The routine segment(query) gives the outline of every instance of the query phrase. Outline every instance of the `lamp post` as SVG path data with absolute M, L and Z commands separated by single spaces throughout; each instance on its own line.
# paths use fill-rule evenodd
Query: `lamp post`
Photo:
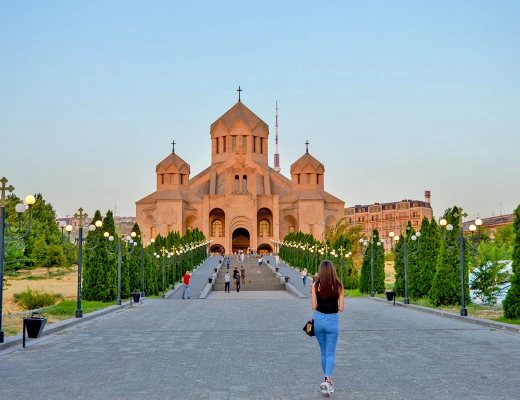
M 131 254 L 136 246 L 137 246 L 137 242 L 134 241 L 131 236 L 124 237 L 123 235 L 117 237 L 117 247 L 114 249 L 109 247 L 109 245 L 107 242 L 106 249 L 107 253 L 114 255 L 117 254 L 118 267 L 118 285 L 116 305 L 122 305 L 121 294 L 121 274 L 122 254 L 124 253 L 127 255 Z M 105 232 L 103 237 L 108 238 L 109 242 L 112 242 L 116 239 L 109 232 Z M 125 246 L 124 250 L 123 248 L 122 242 L 125 241 Z M 128 248 L 126 245 L 128 243 Z
M 65 251 L 69 251 L 76 247 L 78 250 L 77 263 L 78 261 L 78 279 L 77 302 L 77 308 L 75 314 L 76 318 L 83 318 L 82 305 L 82 259 L 84 242 L 83 233 L 84 219 L 88 217 L 88 214 L 84 213 L 82 208 L 79 208 L 77 213 L 73 214 L 75 218 L 79 219 L 78 230 L 79 237 L 72 244 L 70 241 L 70 234 L 73 229 L 72 225 L 66 225 L 65 221 L 61 221 L 59 226 L 60 226 L 62 233 L 62 246 Z M 88 226 L 89 231 L 93 231 L 97 228 L 102 228 L 102 221 L 99 220 Z M 93 250 L 99 245 L 99 238 L 93 247 L 85 247 L 86 250 Z M 64 228 L 67 232 L 67 245 L 64 241 Z
M 18 242 L 22 249 L 24 246 L 23 238 L 29 234 L 31 225 L 32 207 L 35 203 L 36 200 L 34 196 L 30 195 L 26 196 L 25 201 L 29 208 L 29 214 L 27 222 L 27 228 L 25 232 L 22 232 L 23 224 L 22 216 L 25 210 L 25 206 L 23 203 L 19 203 L 14 207 L 18 215 L 18 228 L 11 228 L 9 224 L 6 223 L 6 212 L 5 208 L 7 204 L 7 200 L 5 198 L 5 191 L 12 193 L 14 189 L 13 185 L 5 186 L 8 181 L 4 176 L 0 181 L 1 184 L 0 189 L 1 193 L 0 202 L 0 343 L 4 343 L 4 332 L 2 328 L 3 290 L 4 278 L 4 266 L 6 250 L 10 243 Z
M 469 229 L 473 235 L 478 226 L 478 238 L 475 246 L 471 246 L 464 237 L 463 232 L 463 218 L 468 216 L 467 214 L 462 212 L 462 207 L 454 216 L 459 219 L 459 255 L 461 279 L 461 303 L 460 316 L 467 316 L 465 289 L 465 247 L 472 249 L 476 249 L 480 242 L 480 227 L 482 224 L 482 219 L 476 219 L 474 224 L 470 225 Z M 448 221 L 443 217 L 440 221 L 442 238 L 444 245 L 448 248 L 452 249 L 456 248 L 456 245 L 447 245 L 445 238 L 445 229 L 451 232 L 453 229 L 453 225 L 448 223 Z
M 403 246 L 404 270 L 405 289 L 405 293 L 404 304 L 409 304 L 408 289 L 408 254 L 410 253 L 413 255 L 417 254 L 419 250 L 419 245 L 415 251 L 408 251 L 407 234 L 406 227 L 402 233 L 403 241 Z M 389 234 L 391 242 L 391 248 L 395 253 L 399 253 L 394 248 L 394 239 L 397 243 L 401 238 L 393 232 L 390 232 Z M 416 232 L 415 235 L 411 236 L 412 241 L 419 243 L 419 238 L 421 234 L 420 232 Z
M 167 249 L 163 246 L 159 251 L 162 255 L 162 298 L 165 298 L 165 256 L 166 254 L 168 258 L 170 258 L 170 254 Z M 157 258 L 161 257 L 156 253 L 153 254 Z
M 352 252 L 343 253 L 347 250 L 347 249 L 342 246 L 338 249 L 340 252 L 340 269 L 341 283 L 344 284 L 343 259 L 344 255 L 344 253 L 347 258 L 348 259 L 352 254 Z
M 375 293 L 374 292 L 374 245 L 380 246 L 384 243 L 384 239 L 380 239 L 379 241 L 375 240 L 374 234 L 372 234 L 369 241 L 363 240 L 365 239 L 360 239 L 359 242 L 362 246 L 360 246 L 360 251 L 362 255 L 365 255 L 367 248 L 368 244 L 370 244 L 370 253 L 371 273 L 371 290 L 370 297 L 374 297 Z M 365 249 L 363 251 L 363 245 Z

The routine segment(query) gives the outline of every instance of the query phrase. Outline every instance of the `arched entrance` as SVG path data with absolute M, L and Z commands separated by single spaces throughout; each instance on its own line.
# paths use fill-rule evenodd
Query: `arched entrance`
M 258 248 L 257 252 L 258 254 L 267 255 L 273 252 L 273 250 L 271 246 L 269 244 L 263 243 Z
M 225 254 L 225 250 L 223 246 L 220 244 L 213 244 L 210 248 L 210 253 L 215 254 L 220 254 L 222 251 L 222 254 Z
M 233 231 L 232 238 L 232 252 L 237 252 L 241 249 L 245 254 L 250 246 L 250 235 L 248 230 L 244 228 L 238 228 Z

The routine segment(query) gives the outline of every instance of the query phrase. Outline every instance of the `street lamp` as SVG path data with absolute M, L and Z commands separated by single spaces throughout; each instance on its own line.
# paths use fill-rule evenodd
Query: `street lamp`
M 374 245 L 380 246 L 384 243 L 384 239 L 380 239 L 380 240 L 376 242 L 374 234 L 372 234 L 369 241 L 367 241 L 362 238 L 358 242 L 363 246 L 360 246 L 360 251 L 362 255 L 366 255 L 367 247 L 370 243 L 370 252 L 371 272 L 371 290 L 370 297 L 374 297 L 375 293 L 374 292 Z
M 34 196 L 30 195 L 26 196 L 25 201 L 29 208 L 29 215 L 27 221 L 27 228 L 25 232 L 22 232 L 23 224 L 22 216 L 25 210 L 25 206 L 23 203 L 19 203 L 14 207 L 18 215 L 18 228 L 13 228 L 8 224 L 6 222 L 6 212 L 5 208 L 7 204 L 7 200 L 5 198 L 5 191 L 12 193 L 14 189 L 13 185 L 5 186 L 8 181 L 4 176 L 0 181 L 1 185 L 0 188 L 1 192 L 0 203 L 0 343 L 4 343 L 4 333 L 2 329 L 3 288 L 4 282 L 4 264 L 7 247 L 12 243 L 19 242 L 18 247 L 23 248 L 25 245 L 22 239 L 30 233 L 32 211 L 31 210 L 36 200 Z
M 111 248 L 107 242 L 106 249 L 107 253 L 113 255 L 117 254 L 118 268 L 118 290 L 116 304 L 120 306 L 122 302 L 121 297 L 121 274 L 122 254 L 129 255 L 133 253 L 134 249 L 137 245 L 137 242 L 134 241 L 131 236 L 124 237 L 123 235 L 117 237 L 117 248 Z M 108 238 L 109 242 L 112 242 L 116 239 L 109 232 L 105 232 L 103 237 Z M 125 241 L 125 246 L 123 250 L 122 242 Z
M 162 298 L 165 298 L 165 255 L 167 255 L 167 258 L 170 258 L 170 254 L 167 249 L 163 246 L 159 251 L 162 255 Z M 153 253 L 156 258 L 160 258 L 160 257 L 157 253 Z
M 61 221 L 59 225 L 62 232 L 61 244 L 65 251 L 68 252 L 77 247 L 78 251 L 77 261 L 78 265 L 78 279 L 77 302 L 77 308 L 75 314 L 76 318 L 83 318 L 82 305 L 82 259 L 84 242 L 83 233 L 84 219 L 88 217 L 88 213 L 83 213 L 83 209 L 79 208 L 77 213 L 73 214 L 75 218 L 79 219 L 79 231 L 78 229 L 79 236 L 72 244 L 70 241 L 70 234 L 73 229 L 72 225 L 67 225 L 65 221 Z M 88 226 L 89 231 L 94 231 L 98 228 L 102 228 L 102 221 L 99 220 Z M 85 247 L 86 250 L 93 250 L 99 245 L 99 237 L 98 240 L 92 247 Z M 67 245 L 64 241 L 64 228 L 67 232 Z
M 404 271 L 405 289 L 405 293 L 404 304 L 409 304 L 408 289 L 408 255 L 409 253 L 413 255 L 417 254 L 419 250 L 419 239 L 422 233 L 418 232 L 411 236 L 412 241 L 417 241 L 418 245 L 415 251 L 408 251 L 407 234 L 406 228 L 402 233 L 403 241 L 403 246 L 402 250 L 404 259 Z M 391 248 L 396 254 L 401 252 L 394 250 L 394 239 L 396 243 L 400 240 L 400 237 L 393 232 L 389 233 L 391 244 Z
M 344 284 L 343 261 L 344 254 L 347 258 L 350 257 L 352 254 L 352 252 L 343 253 L 347 250 L 347 249 L 342 246 L 338 249 L 340 252 L 340 269 L 341 283 Z
M 466 300 L 465 295 L 465 247 L 475 250 L 478 246 L 480 242 L 480 227 L 482 224 L 482 219 L 476 219 L 475 224 L 471 224 L 469 228 L 472 235 L 472 237 L 478 226 L 478 235 L 476 245 L 472 247 L 464 237 L 463 232 L 463 218 L 468 216 L 467 214 L 462 212 L 464 210 L 460 209 L 459 212 L 454 214 L 453 216 L 459 219 L 459 254 L 461 278 L 461 303 L 460 316 L 467 316 Z M 447 219 L 443 218 L 440 221 L 442 238 L 444 245 L 450 249 L 455 249 L 457 245 L 447 245 L 445 238 L 445 229 L 451 232 L 454 228 L 452 224 L 448 224 Z

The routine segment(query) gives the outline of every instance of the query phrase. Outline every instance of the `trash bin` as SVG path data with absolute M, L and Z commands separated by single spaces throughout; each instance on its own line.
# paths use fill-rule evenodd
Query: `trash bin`
M 394 291 L 386 291 L 385 293 L 387 301 L 392 301 L 394 299 L 395 293 Z
M 209 277 L 208 279 L 208 283 L 212 283 L 212 277 Z
M 278 272 L 279 272 L 279 268 L 277 267 L 275 267 L 275 271 Z
M 216 273 L 217 272 L 217 268 L 214 268 L 213 272 Z
M 47 321 L 47 317 L 46 319 L 41 312 L 34 312 L 28 317 L 24 318 L 25 327 L 27 332 L 27 336 L 30 338 L 39 338 Z
M 290 282 L 290 277 L 289 276 L 285 276 L 285 281 L 286 283 Z
M 132 293 L 133 300 L 135 303 L 139 303 L 140 301 L 141 293 L 139 292 L 136 292 Z

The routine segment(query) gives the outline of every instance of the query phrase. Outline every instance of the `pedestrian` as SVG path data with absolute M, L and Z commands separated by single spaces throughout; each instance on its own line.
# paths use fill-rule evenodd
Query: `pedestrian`
M 318 278 L 312 286 L 312 309 L 316 310 L 314 317 L 314 332 L 320 347 L 321 355 L 321 363 L 324 375 L 323 382 L 319 385 L 323 396 L 328 396 L 335 391 L 331 378 L 334 366 L 335 350 L 339 333 L 339 321 L 338 312 L 342 312 L 344 308 L 344 288 L 337 276 L 335 268 L 331 261 L 325 260 L 320 265 L 318 272 Z
M 242 282 L 242 284 L 245 284 L 245 270 L 243 266 L 241 266 L 240 274 Z
M 279 264 L 280 259 L 278 254 L 275 255 L 275 261 L 277 267 Z
M 312 282 L 310 290 L 311 294 L 312 292 L 312 288 L 315 282 L 316 282 L 318 278 L 318 274 L 317 272 L 313 275 L 312 280 Z
M 231 262 L 229 257 L 228 257 L 226 262 L 227 266 L 228 271 L 230 268 L 230 266 Z
M 261 267 L 263 263 L 263 258 L 261 255 L 258 261 L 258 266 Z
M 187 270 L 184 275 L 182 277 L 184 286 L 183 289 L 182 295 L 182 299 L 185 299 L 185 293 L 187 290 L 187 298 L 190 299 L 190 282 L 191 276 Z
M 233 271 L 233 279 L 235 279 L 238 274 L 239 276 L 239 272 L 236 266 Z
M 241 280 L 240 275 L 238 272 L 235 276 L 235 281 L 237 294 L 240 290 L 241 284 Z
M 304 287 L 306 286 L 307 276 L 307 270 L 305 267 L 301 274 L 302 279 Z
M 230 291 L 230 275 L 228 270 L 225 275 L 225 292 L 229 293 Z

